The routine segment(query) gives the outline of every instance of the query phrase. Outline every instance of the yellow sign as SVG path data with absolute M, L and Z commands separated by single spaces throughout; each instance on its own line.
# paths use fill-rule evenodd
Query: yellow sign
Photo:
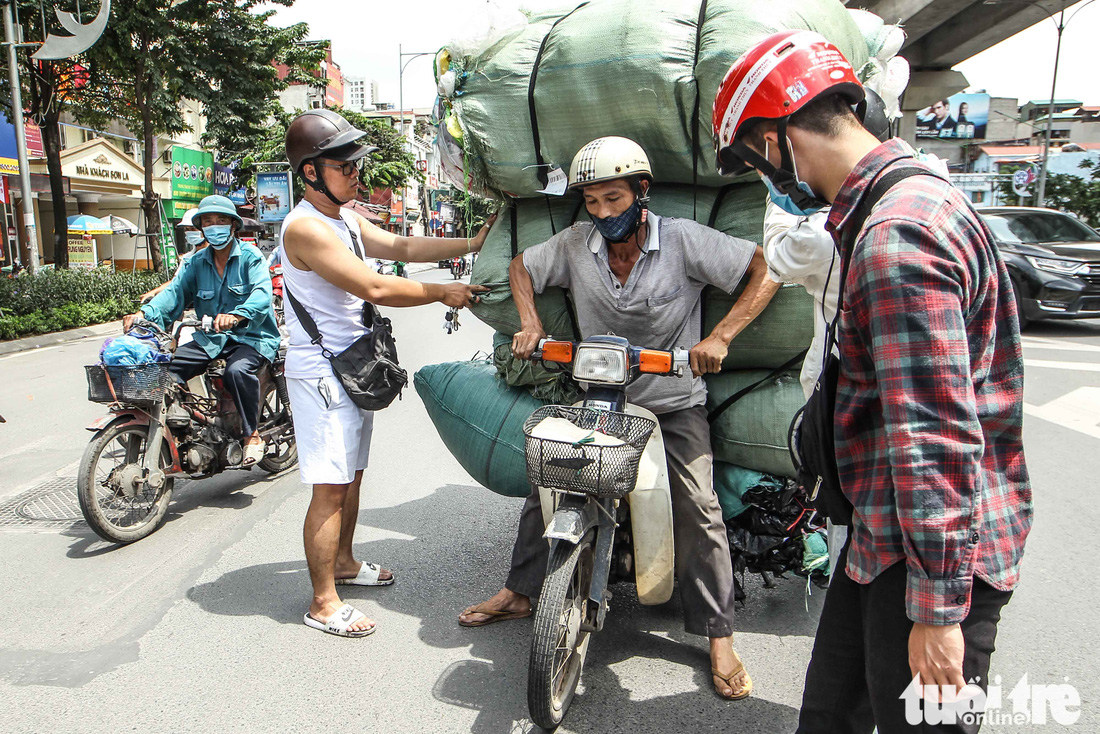
M 98 262 L 95 238 L 89 236 L 83 237 L 68 237 L 68 259 L 70 268 L 94 269 Z

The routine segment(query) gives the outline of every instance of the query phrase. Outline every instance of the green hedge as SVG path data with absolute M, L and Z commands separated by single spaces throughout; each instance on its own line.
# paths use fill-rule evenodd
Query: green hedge
M 141 295 L 164 281 L 162 273 L 146 271 L 112 273 L 105 269 L 90 270 L 44 270 L 33 276 L 25 271 L 16 277 L 0 278 L 0 340 L 58 331 L 111 321 L 136 310 Z

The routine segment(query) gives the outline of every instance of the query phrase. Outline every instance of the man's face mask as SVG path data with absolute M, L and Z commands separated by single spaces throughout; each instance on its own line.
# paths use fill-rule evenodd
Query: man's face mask
M 196 247 L 204 241 L 204 235 L 202 231 L 198 230 L 189 230 L 184 232 L 184 239 L 192 248 Z
M 623 242 L 637 232 L 640 226 L 641 210 L 641 202 L 636 196 L 633 204 L 623 213 L 617 216 L 602 218 L 592 217 L 595 227 L 608 242 L 616 243 Z
M 820 203 L 811 207 L 802 208 L 795 204 L 791 195 L 780 192 L 769 176 L 764 176 L 763 180 L 769 191 L 771 200 L 782 210 L 796 216 L 809 216 L 823 209 L 826 204 Z M 788 146 L 791 146 L 791 161 L 797 189 L 816 200 L 820 199 L 812 190 L 809 185 L 798 178 L 797 165 L 794 159 L 793 147 L 788 138 Z M 764 157 L 768 158 L 768 143 L 766 140 Z
M 228 246 L 232 238 L 232 225 L 211 225 L 203 228 L 203 232 L 206 240 L 214 249 L 221 250 Z

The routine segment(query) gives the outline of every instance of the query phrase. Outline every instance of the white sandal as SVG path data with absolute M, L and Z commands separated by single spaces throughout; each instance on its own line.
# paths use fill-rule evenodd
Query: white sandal
M 339 579 L 334 580 L 336 585 L 369 586 L 388 586 L 394 583 L 394 577 L 392 574 L 389 579 L 380 580 L 381 567 L 375 564 L 368 562 L 363 562 L 357 575 L 353 578 Z
M 368 636 L 376 631 L 377 624 L 365 630 L 349 630 L 351 626 L 360 620 L 365 618 L 365 614 L 348 604 L 344 604 L 337 612 L 332 615 L 325 624 L 307 612 L 304 616 L 304 623 L 308 626 L 336 636 L 355 638 Z
M 249 443 L 243 447 L 243 458 L 241 466 L 249 466 L 257 463 L 264 458 L 266 445 L 262 440 L 261 442 Z

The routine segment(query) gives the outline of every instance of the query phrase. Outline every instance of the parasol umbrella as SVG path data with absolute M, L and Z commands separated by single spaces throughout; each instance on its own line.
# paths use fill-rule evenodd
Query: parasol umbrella
M 112 230 L 109 223 L 101 219 L 88 215 L 75 215 L 67 218 L 68 228 L 69 233 L 92 235 L 97 234 L 112 234 Z
M 109 222 L 112 234 L 127 234 L 132 237 L 137 235 L 139 231 L 138 226 L 129 220 L 115 215 L 111 215 L 105 219 Z

